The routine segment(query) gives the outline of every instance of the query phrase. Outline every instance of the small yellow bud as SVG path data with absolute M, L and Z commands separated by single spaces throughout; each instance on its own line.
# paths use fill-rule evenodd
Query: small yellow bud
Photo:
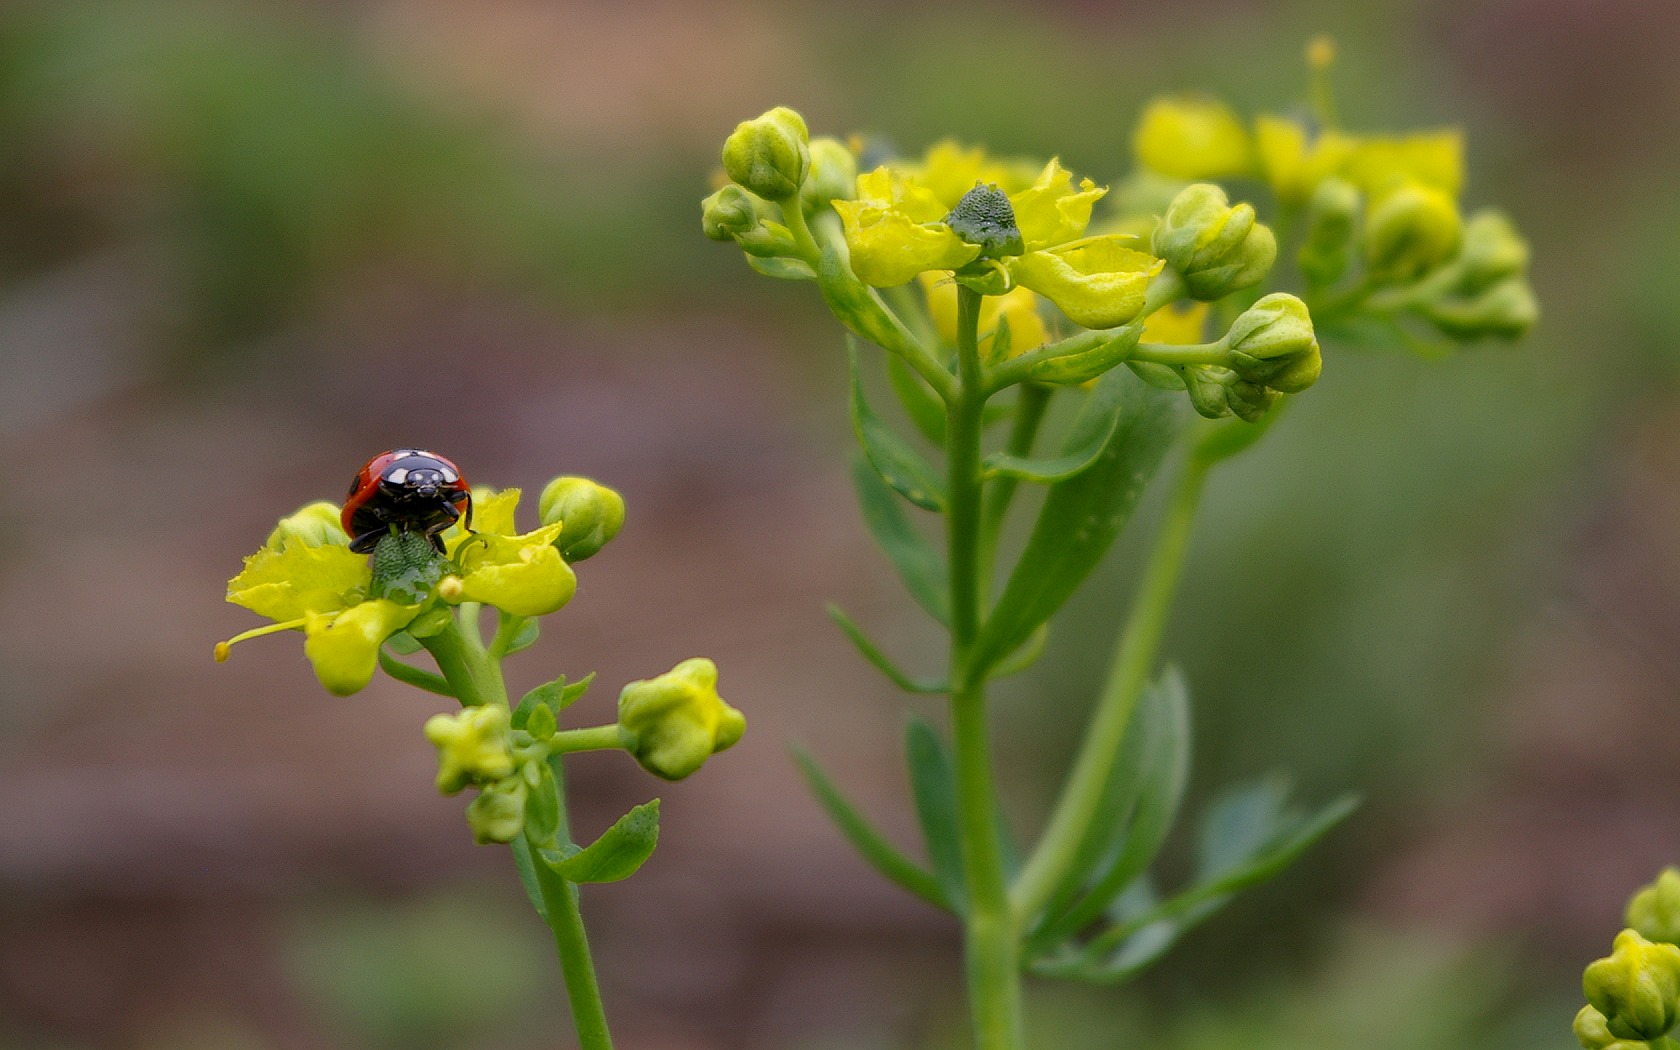
M 340 509 L 336 504 L 318 500 L 281 519 L 267 539 L 264 547 L 279 551 L 289 539 L 311 547 L 333 544 L 343 546 L 348 545 L 349 540 L 340 523 Z
M 1463 243 L 1458 262 L 1462 269 L 1459 288 L 1467 293 L 1480 291 L 1508 277 L 1525 273 L 1529 259 L 1529 246 L 1504 215 L 1494 210 L 1483 210 L 1471 217 L 1464 227 Z
M 1365 261 L 1373 276 L 1388 282 L 1402 283 L 1414 280 L 1449 260 L 1458 251 L 1463 231 L 1458 209 L 1452 198 L 1442 191 L 1414 180 L 1397 184 L 1374 200 L 1367 213 L 1363 241 Z
M 1668 866 L 1653 883 L 1643 888 L 1632 897 L 1626 909 L 1626 924 L 1653 942 L 1680 943 L 1680 870 Z
M 229 658 L 231 650 L 230 643 L 224 641 L 216 643 L 213 652 L 214 660 L 219 663 L 226 662 Z
M 667 673 L 650 680 L 631 682 L 623 688 L 619 701 L 619 727 L 626 748 L 646 770 L 668 780 L 679 780 L 697 771 L 711 754 L 727 749 L 739 740 L 745 729 L 745 717 L 721 698 L 716 689 L 717 669 L 710 659 L 697 658 L 684 661 Z
M 1588 1002 L 1606 1017 L 1607 1031 L 1621 1039 L 1653 1041 L 1669 1032 L 1680 1018 L 1680 949 L 1671 944 L 1651 942 L 1632 929 L 1625 929 L 1616 937 L 1611 955 L 1587 965 L 1583 977 L 1583 989 Z
M 1270 229 L 1256 221 L 1254 208 L 1245 202 L 1232 207 L 1223 189 L 1215 185 L 1203 183 L 1187 187 L 1176 196 L 1153 235 L 1154 252 L 1182 275 L 1192 297 L 1208 302 L 1259 282 L 1269 272 L 1276 256 L 1276 240 Z
M 1470 339 L 1485 337 L 1516 339 L 1527 333 L 1537 322 L 1539 314 L 1537 302 L 1527 281 L 1518 275 L 1503 280 L 1470 299 L 1446 298 L 1426 303 L 1419 307 L 1420 312 L 1436 327 L 1455 338 Z
M 449 575 L 442 578 L 437 585 L 436 592 L 440 599 L 455 604 L 461 600 L 464 587 L 461 577 L 457 575 Z
M 1233 322 L 1225 341 L 1232 354 L 1231 368 L 1245 381 L 1263 385 L 1280 392 L 1295 393 L 1310 387 L 1320 375 L 1322 367 L 1320 350 L 1308 309 L 1300 299 L 1286 293 L 1273 293 L 1262 298 Z
M 493 703 L 466 708 L 453 715 L 439 714 L 427 720 L 423 730 L 427 738 L 439 749 L 439 764 L 436 786 L 443 794 L 454 794 L 471 782 L 489 783 L 509 777 L 514 771 L 511 747 L 510 712 L 504 705 Z
M 811 163 L 809 176 L 800 190 L 801 206 L 808 210 L 826 207 L 833 199 L 850 199 L 855 197 L 858 168 L 856 155 L 844 142 L 828 136 L 820 136 L 809 140 Z
M 590 558 L 617 534 L 624 522 L 625 504 L 619 493 L 585 477 L 564 476 L 553 479 L 544 489 L 539 499 L 539 515 L 544 526 L 561 522 L 561 531 L 555 543 L 565 561 L 574 562 Z
M 509 776 L 482 787 L 479 794 L 466 808 L 467 821 L 478 844 L 513 842 L 524 830 L 528 787 L 522 776 Z
M 1572 1027 L 1573 1031 L 1583 1050 L 1602 1050 L 1617 1042 L 1616 1037 L 1609 1032 L 1606 1019 L 1602 1013 L 1590 1004 L 1582 1007 L 1575 1016 Z
M 1327 70 L 1334 63 L 1336 56 L 1336 49 L 1334 39 L 1327 34 L 1319 34 L 1310 40 L 1306 49 L 1306 60 L 1309 67 L 1315 71 Z
M 733 182 L 767 200 L 782 201 L 796 194 L 807 178 L 811 164 L 808 130 L 803 119 L 797 112 L 785 107 L 777 107 L 754 119 L 740 123 L 726 141 L 722 153 L 723 166 Z
M 1234 112 L 1221 101 L 1206 95 L 1182 95 L 1156 98 L 1146 106 L 1131 142 L 1138 163 L 1149 170 L 1181 180 L 1206 179 L 1245 175 L 1254 169 L 1254 155 L 1248 132 Z
M 728 185 L 702 200 L 702 232 L 710 239 L 722 242 L 728 241 L 757 227 L 762 220 L 752 196 L 738 185 Z

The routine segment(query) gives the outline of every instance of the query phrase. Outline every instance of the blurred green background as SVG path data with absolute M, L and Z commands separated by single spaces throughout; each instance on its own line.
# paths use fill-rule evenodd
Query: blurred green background
M 1215 478 L 1168 644 L 1197 697 L 1195 802 L 1233 778 L 1284 768 L 1310 799 L 1356 788 L 1367 806 L 1293 872 L 1237 903 L 1137 986 L 1113 991 L 1034 986 L 1037 1045 L 1062 1050 L 1568 1045 L 1580 966 L 1608 948 L 1625 896 L 1680 852 L 1680 405 L 1675 332 L 1680 331 L 1680 6 L 1664 0 L 1216 0 L 903 5 L 452 0 L 190 4 L 57 1 L 0 8 L 0 458 L 9 468 L 0 550 L 0 1048 L 7 1050 L 533 1050 L 571 1045 L 554 961 L 501 852 L 471 846 L 458 801 L 436 797 L 421 723 L 440 706 L 384 681 L 345 701 L 321 694 L 292 638 L 253 642 L 216 667 L 209 647 L 253 621 L 221 600 L 222 584 L 282 512 L 339 491 L 372 452 L 408 443 L 445 451 L 477 482 L 531 488 L 558 472 L 591 474 L 626 493 L 630 523 L 514 676 L 602 673 L 578 716 L 602 721 L 619 684 L 704 652 L 752 724 L 744 743 L 691 780 L 668 788 L 609 754 L 571 762 L 577 825 L 590 832 L 654 793 L 666 798 L 662 847 L 636 880 L 587 893 L 608 1003 L 625 1050 L 915 1050 L 963 1046 L 954 930 L 873 880 L 798 787 L 784 744 L 800 738 L 895 832 L 910 829 L 897 748 L 904 707 L 829 627 L 821 604 L 836 599 L 902 650 L 933 659 L 936 641 L 869 548 L 849 501 L 840 334 L 807 288 L 763 280 L 699 234 L 697 204 L 733 123 L 777 103 L 797 106 L 818 132 L 876 131 L 910 150 L 943 136 L 1062 160 L 1100 180 L 1126 171 L 1132 118 L 1156 91 L 1211 88 L 1245 110 L 1289 108 L 1304 92 L 1301 46 L 1315 32 L 1336 36 L 1342 116 L 1355 129 L 1463 124 L 1470 144 L 1469 205 L 1501 204 L 1533 242 L 1543 323 L 1528 343 L 1429 361 L 1328 347 L 1324 379 L 1261 447 Z M 999 743 L 1018 824 L 1034 828 L 1066 762 L 1130 580 L 1143 521 L 1058 627 L 1047 661 L 1001 697 Z

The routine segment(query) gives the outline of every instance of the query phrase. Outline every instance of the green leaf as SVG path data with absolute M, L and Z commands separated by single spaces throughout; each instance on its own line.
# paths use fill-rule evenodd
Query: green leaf
M 557 835 L 560 825 L 560 808 L 557 786 L 548 765 L 544 762 L 531 764 L 525 768 L 537 771 L 526 779 L 536 781 L 528 784 L 526 807 L 526 835 L 540 844 L 552 844 Z
M 943 447 L 945 441 L 946 407 L 942 400 L 901 358 L 891 354 L 885 359 L 889 382 L 909 418 L 926 440 L 938 447 Z
M 1080 845 L 1073 868 L 1046 914 L 1054 917 L 1033 936 L 1033 944 L 1041 948 L 1075 934 L 1095 920 L 1144 873 L 1161 848 L 1175 818 L 1189 774 L 1190 701 L 1182 675 L 1175 669 L 1169 669 L 1142 697 L 1129 725 L 1120 757 L 1107 784 L 1092 828 Z
M 532 710 L 536 704 L 546 705 L 557 713 L 564 710 L 586 693 L 596 674 L 592 672 L 576 683 L 568 683 L 565 674 L 535 687 L 524 694 L 512 713 L 511 724 L 514 729 L 525 729 Z
M 947 567 L 924 536 L 909 520 L 904 509 L 873 468 L 860 457 L 854 458 L 853 475 L 855 488 L 865 523 L 876 542 L 896 567 L 909 593 L 926 612 L 941 624 L 949 625 Z
M 933 512 L 942 512 L 945 501 L 941 481 L 927 461 L 874 414 L 865 401 L 855 340 L 847 340 L 851 370 L 851 414 L 854 433 L 869 463 L 889 486 L 915 505 Z
M 1086 409 L 1093 412 L 1116 411 L 1120 418 L 1094 464 L 1074 476 L 1052 484 L 1034 528 L 994 610 L 982 629 L 971 654 L 970 671 L 983 671 L 1022 644 L 1037 626 L 1046 623 L 1094 568 L 1129 519 L 1146 484 L 1158 468 L 1180 427 L 1179 399 L 1137 381 L 1129 371 L 1114 370 L 1102 377 Z
M 548 918 L 547 910 L 537 878 L 534 859 L 528 841 L 522 836 L 517 838 L 510 844 L 519 879 L 529 899 L 537 913 L 546 923 Z
M 993 338 L 986 351 L 986 363 L 989 364 L 1009 358 L 1013 342 L 1013 337 L 1008 317 L 1000 314 L 993 334 Z
M 1066 451 L 1054 457 L 1027 457 L 996 453 L 987 456 L 983 462 L 982 480 L 1010 476 L 1033 482 L 1048 483 L 1072 478 L 1095 464 L 1107 445 L 1121 418 L 1118 404 L 1113 397 L 1102 398 L 1094 391 L 1074 419 L 1064 446 Z
M 934 873 L 958 913 L 964 911 L 966 894 L 961 852 L 960 823 L 955 794 L 954 769 L 944 743 L 935 729 L 923 719 L 911 715 L 906 732 L 906 753 L 916 811 Z
M 879 873 L 905 890 L 936 907 L 949 911 L 955 911 L 939 881 L 928 871 L 891 844 L 842 794 L 807 752 L 795 745 L 791 752 L 814 796 L 848 842 Z
M 849 616 L 831 602 L 826 608 L 829 615 L 864 657 L 868 661 L 904 691 L 912 693 L 949 693 L 949 684 L 941 680 L 916 679 L 908 675 L 887 657 Z
M 560 876 L 575 883 L 601 883 L 618 881 L 630 876 L 648 859 L 657 844 L 659 799 L 654 800 L 634 808 L 588 846 L 581 849 L 541 850 L 541 860 Z
M 763 257 L 746 254 L 745 258 L 749 266 L 757 272 L 768 277 L 793 280 L 815 280 L 816 272 L 809 264 L 800 259 Z
M 530 647 L 538 639 L 540 632 L 540 625 L 537 618 L 531 617 L 524 620 L 510 641 L 505 651 L 507 655 L 512 655 Z

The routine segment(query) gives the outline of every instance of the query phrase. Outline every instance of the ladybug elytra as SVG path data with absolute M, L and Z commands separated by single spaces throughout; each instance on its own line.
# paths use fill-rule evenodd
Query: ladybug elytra
M 441 554 L 445 550 L 440 533 L 458 521 L 467 528 L 471 517 L 471 493 L 454 462 L 428 451 L 412 448 L 397 448 L 372 457 L 355 475 L 341 513 L 341 522 L 350 539 L 350 550 L 368 554 L 391 529 L 422 533 Z

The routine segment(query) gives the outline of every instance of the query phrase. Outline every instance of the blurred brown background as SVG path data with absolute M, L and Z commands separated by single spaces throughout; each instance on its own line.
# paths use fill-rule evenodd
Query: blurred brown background
M 1034 987 L 1034 1028 L 1045 1049 L 1567 1045 L 1580 965 L 1606 950 L 1626 894 L 1680 854 L 1680 361 L 1679 6 L 1668 0 L 1316 0 L 927 5 L 425 0 L 406 2 L 107 3 L 59 0 L 0 8 L 0 460 L 8 465 L 0 548 L 0 1048 L 7 1050 L 527 1050 L 571 1046 L 555 962 L 501 851 L 471 846 L 458 800 L 436 796 L 421 722 L 442 706 L 384 680 L 342 701 L 321 693 L 291 636 L 251 642 L 217 667 L 210 645 L 255 621 L 221 600 L 223 583 L 283 512 L 339 491 L 372 452 L 409 442 L 446 452 L 477 482 L 533 489 L 555 473 L 589 473 L 627 495 L 626 531 L 581 573 L 580 596 L 509 669 L 517 689 L 562 671 L 602 675 L 575 717 L 605 722 L 620 684 L 705 653 L 751 726 L 742 745 L 679 786 L 655 783 L 618 755 L 571 762 L 575 822 L 589 832 L 656 793 L 666 801 L 661 849 L 636 879 L 585 893 L 610 1010 L 625 1050 L 904 1050 L 963 1046 L 955 937 L 944 918 L 888 889 L 850 855 L 796 780 L 785 745 L 799 738 L 894 832 L 910 833 L 898 744 L 905 704 L 848 649 L 821 611 L 833 599 L 914 660 L 934 661 L 937 642 L 864 539 L 847 491 L 840 335 L 806 287 L 766 281 L 698 233 L 697 203 L 732 124 L 779 102 L 801 108 L 815 131 L 875 130 L 911 150 L 947 133 L 1006 152 L 1054 154 L 1100 180 L 1127 170 L 1130 121 L 1154 91 L 1209 87 L 1246 109 L 1288 107 L 1303 93 L 1300 48 L 1318 30 L 1337 36 L 1343 119 L 1357 129 L 1464 124 L 1470 141 L 1470 204 L 1501 203 L 1533 241 L 1544 322 L 1528 343 L 1429 362 L 1327 348 L 1325 379 L 1262 446 L 1216 479 L 1168 646 L 1197 695 L 1196 802 L 1230 779 L 1282 767 L 1310 799 L 1358 788 L 1366 808 L 1294 871 L 1235 905 L 1138 986 L 1114 991 Z M 1000 696 L 1000 742 L 1017 824 L 1035 828 L 1093 692 L 1146 520 L 1059 626 L 1048 660 Z

